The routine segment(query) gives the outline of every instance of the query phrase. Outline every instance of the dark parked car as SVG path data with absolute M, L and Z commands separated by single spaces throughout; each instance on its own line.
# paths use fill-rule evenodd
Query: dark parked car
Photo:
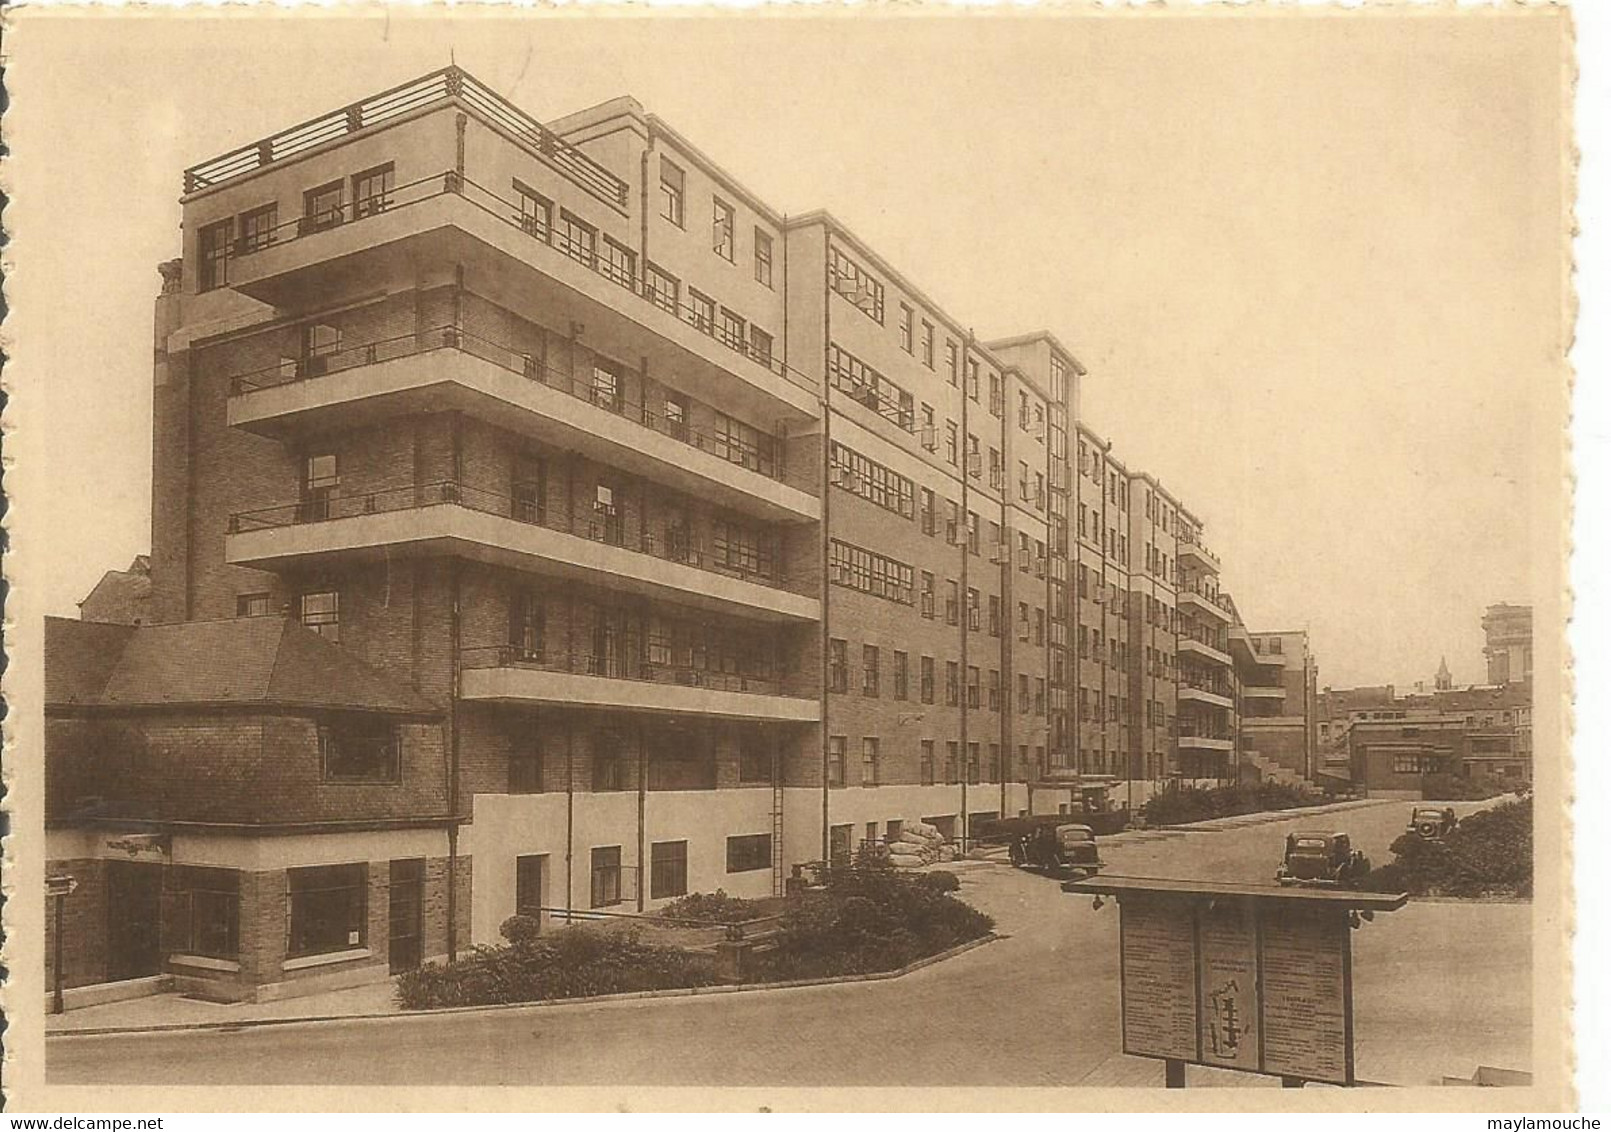
M 1279 884 L 1319 887 L 1355 887 L 1370 870 L 1370 863 L 1363 853 L 1353 849 L 1348 834 L 1329 832 L 1298 832 L 1287 836 L 1284 861 L 1275 873 Z
M 1410 832 L 1414 833 L 1426 840 L 1440 840 L 1456 827 L 1457 819 L 1452 807 L 1415 807 L 1412 812 L 1408 828 Z
M 1095 834 L 1090 826 L 1071 822 L 1063 815 L 1042 815 L 1031 817 L 1000 819 L 976 828 L 976 836 L 982 841 L 1007 844 L 1011 863 L 1016 867 L 1087 876 L 1095 875 L 1103 865 L 1100 858 Z

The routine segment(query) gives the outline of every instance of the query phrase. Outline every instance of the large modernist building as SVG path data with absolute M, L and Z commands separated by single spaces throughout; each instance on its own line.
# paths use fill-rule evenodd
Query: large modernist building
M 685 892 L 775 893 L 793 865 L 838 854 L 920 818 L 957 837 L 980 815 L 1059 810 L 1089 782 L 1124 782 L 1134 801 L 1167 780 L 1236 775 L 1229 603 L 1194 514 L 1077 420 L 1080 362 L 1048 332 L 985 342 L 826 212 L 783 217 L 629 97 L 543 124 L 452 67 L 192 167 L 184 176 L 182 257 L 165 264 L 155 326 L 154 479 L 150 625 L 50 624 L 51 868 L 77 878 L 64 974 L 70 985 L 157 978 L 220 997 L 267 997 L 362 981 L 485 941 L 516 911 L 653 908 Z

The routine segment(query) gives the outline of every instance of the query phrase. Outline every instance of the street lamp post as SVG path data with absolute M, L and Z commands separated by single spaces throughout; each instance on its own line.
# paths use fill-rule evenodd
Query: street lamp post
M 77 888 L 77 880 L 69 874 L 55 874 L 47 878 L 47 894 L 54 900 L 54 945 L 52 1014 L 64 1013 L 64 979 L 63 962 L 64 910 L 65 898 Z

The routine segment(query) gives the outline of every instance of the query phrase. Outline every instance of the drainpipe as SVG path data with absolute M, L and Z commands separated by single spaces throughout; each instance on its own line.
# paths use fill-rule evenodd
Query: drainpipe
M 461 583 L 458 560 L 451 558 L 450 653 L 452 696 L 449 707 L 449 801 L 450 823 L 448 830 L 447 945 L 449 962 L 456 960 L 458 951 L 457 914 L 457 876 L 460 793 L 460 736 L 457 707 L 462 689 L 462 668 L 460 662 L 461 628 Z M 455 465 L 457 469 L 458 455 L 455 451 Z M 457 430 L 455 430 L 455 448 L 457 448 Z
M 830 556 L 829 551 L 831 496 L 829 481 L 830 447 L 830 406 L 828 370 L 831 353 L 831 289 L 829 270 L 831 235 L 825 223 L 822 293 L 823 309 L 823 348 L 819 408 L 821 427 L 819 462 L 819 490 L 821 502 L 821 531 L 819 539 L 820 574 L 819 585 L 821 612 L 819 675 L 820 690 L 821 804 L 821 860 L 830 861 L 829 756 L 828 752 L 829 696 L 827 674 L 830 633 L 829 611 L 831 590 L 829 579 Z
M 962 844 L 964 856 L 968 848 L 970 828 L 968 813 L 969 727 L 967 684 L 970 633 L 966 605 L 969 576 L 968 561 L 970 550 L 968 543 L 969 491 L 969 399 L 968 382 L 971 357 L 975 347 L 975 338 L 971 327 L 966 334 L 959 378 L 959 391 L 961 395 L 961 433 L 959 444 L 961 492 L 959 524 L 961 566 L 959 588 L 960 613 L 958 618 L 960 641 L 959 688 L 960 728 L 959 767 Z

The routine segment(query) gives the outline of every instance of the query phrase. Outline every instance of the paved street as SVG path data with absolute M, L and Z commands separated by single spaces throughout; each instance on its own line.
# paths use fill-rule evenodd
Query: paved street
M 238 1031 L 51 1038 L 47 1069 L 52 1083 L 207 1084 L 396 1084 L 1069 1086 L 1162 1084 L 1161 1065 L 1118 1056 L 1117 909 L 1062 894 L 1055 881 L 989 864 L 964 871 L 962 895 L 995 917 L 1006 938 L 897 980 L 726 995 L 250 1028 Z M 1471 1072 L 1479 1064 L 1530 1069 L 1530 905 L 1415 902 L 1354 934 L 1358 1068 L 1361 1078 L 1408 1085 Z M 1269 881 L 1287 833 L 1301 826 L 1346 829 L 1378 863 L 1407 820 L 1409 803 L 1385 803 L 1327 815 L 1164 837 L 1116 840 L 1103 847 L 1110 874 Z M 1192 1084 L 1249 1083 L 1246 1076 L 1200 1074 Z

